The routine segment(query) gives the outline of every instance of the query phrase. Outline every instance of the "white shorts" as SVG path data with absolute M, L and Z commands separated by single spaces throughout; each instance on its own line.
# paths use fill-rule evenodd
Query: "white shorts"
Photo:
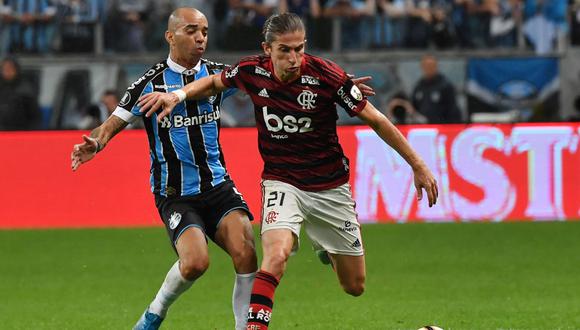
M 304 223 L 305 230 L 311 241 L 315 251 L 324 250 L 332 254 L 356 256 L 364 255 L 360 227 L 355 210 L 355 203 L 352 197 L 349 184 L 344 184 L 336 188 L 315 192 L 303 191 L 289 184 L 272 180 L 262 180 L 262 216 L 261 233 L 274 229 L 290 229 L 296 237 L 294 245 L 293 252 L 297 251 L 299 247 L 300 226 Z

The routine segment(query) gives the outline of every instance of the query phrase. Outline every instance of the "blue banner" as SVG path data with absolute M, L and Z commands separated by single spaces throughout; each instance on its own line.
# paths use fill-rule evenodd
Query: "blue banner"
M 467 75 L 468 73 L 467 92 L 468 96 L 477 100 L 469 103 L 477 109 L 470 108 L 470 112 L 485 111 L 525 110 L 530 111 L 549 100 L 553 101 L 560 89 L 559 68 L 558 60 L 554 58 L 511 58 L 509 59 L 473 59 L 468 61 Z M 555 107 L 551 104 L 550 108 Z

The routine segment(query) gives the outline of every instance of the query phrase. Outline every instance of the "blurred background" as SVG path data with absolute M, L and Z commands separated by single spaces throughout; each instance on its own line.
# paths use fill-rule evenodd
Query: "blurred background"
M 307 25 L 307 52 L 331 58 L 355 75 L 372 75 L 377 95 L 370 100 L 398 124 L 497 122 L 577 121 L 580 117 L 580 0 L 239 0 L 53 0 L 1 0 L 0 5 L 0 58 L 3 58 L 0 85 L 0 130 L 75 129 L 91 129 L 104 120 L 113 109 L 126 88 L 151 65 L 166 57 L 168 50 L 164 37 L 168 14 L 178 6 L 193 6 L 205 13 L 210 23 L 209 46 L 205 58 L 231 64 L 244 55 L 260 52 L 261 29 L 266 17 L 275 12 L 292 11 L 302 16 Z M 250 99 L 240 93 L 226 102 L 240 111 L 224 111 L 221 124 L 227 127 L 252 126 L 254 122 Z M 341 125 L 359 124 L 359 120 L 339 111 Z

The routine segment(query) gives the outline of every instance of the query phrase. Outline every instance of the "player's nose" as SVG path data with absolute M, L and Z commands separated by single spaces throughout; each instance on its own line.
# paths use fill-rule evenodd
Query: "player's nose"
M 292 64 L 295 64 L 297 61 L 297 53 L 293 51 L 291 51 L 290 54 L 289 58 L 289 62 Z

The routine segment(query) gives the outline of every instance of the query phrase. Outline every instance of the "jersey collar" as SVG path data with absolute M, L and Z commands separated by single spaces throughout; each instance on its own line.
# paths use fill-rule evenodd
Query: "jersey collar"
M 180 65 L 175 62 L 168 56 L 167 61 L 167 63 L 169 67 L 172 71 L 186 75 L 194 75 L 201 70 L 201 60 L 197 62 L 197 63 L 193 68 L 189 69 L 186 68 Z

